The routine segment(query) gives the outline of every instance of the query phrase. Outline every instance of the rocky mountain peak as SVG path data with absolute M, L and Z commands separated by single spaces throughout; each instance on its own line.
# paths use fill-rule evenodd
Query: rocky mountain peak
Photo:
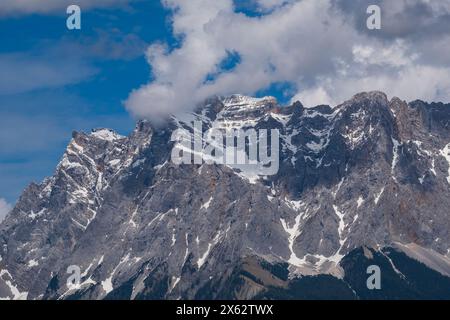
M 97 129 L 93 129 L 90 135 L 92 137 L 94 137 L 101 140 L 110 141 L 110 142 L 122 139 L 125 139 L 125 137 L 118 134 L 113 130 L 105 128 L 99 128 Z
M 376 102 L 382 105 L 384 105 L 388 104 L 388 100 L 387 96 L 384 92 L 378 91 L 370 91 L 368 92 L 362 92 L 355 95 L 353 97 L 350 101 L 351 102 L 363 102 L 368 100 L 371 101 Z
M 256 98 L 239 94 L 235 94 L 227 97 L 223 97 L 220 99 L 226 109 L 233 109 L 243 107 L 249 109 L 254 109 L 258 108 L 263 107 L 263 108 L 269 105 L 276 105 L 277 101 L 275 97 L 269 96 L 264 97 L 260 98 Z

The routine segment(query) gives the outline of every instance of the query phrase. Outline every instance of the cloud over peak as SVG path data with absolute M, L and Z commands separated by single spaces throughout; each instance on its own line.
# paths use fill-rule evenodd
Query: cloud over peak
M 260 0 L 253 1 L 257 12 L 263 10 L 272 10 L 262 15 L 250 16 L 238 11 L 239 1 L 225 0 L 210 1 L 202 0 L 163 0 L 164 5 L 172 11 L 172 24 L 174 36 L 179 38 L 181 43 L 179 47 L 171 49 L 160 43 L 151 45 L 147 51 L 147 59 L 152 69 L 152 78 L 150 82 L 133 91 L 126 102 L 127 108 L 136 116 L 158 121 L 168 115 L 190 109 L 209 96 L 236 93 L 252 95 L 278 82 L 289 83 L 298 91 L 292 99 L 300 99 L 307 105 L 328 103 L 333 105 L 360 91 L 380 90 L 406 99 L 443 100 L 450 101 L 450 60 L 444 57 L 450 56 L 450 21 L 443 19 L 449 8 L 436 0 L 386 1 L 376 1 L 382 8 L 382 23 L 387 29 L 371 31 L 365 28 L 366 10 L 371 1 L 359 0 L 356 7 L 358 11 L 339 0 L 298 1 Z M 433 41 L 421 36 L 409 23 L 418 17 L 422 24 L 415 28 L 439 28 L 439 34 L 433 36 Z M 230 68 L 223 68 L 223 61 L 229 58 L 230 52 L 239 56 L 239 61 Z M 430 22 L 431 17 L 438 19 L 439 23 Z M 426 16 L 419 8 L 428 10 Z

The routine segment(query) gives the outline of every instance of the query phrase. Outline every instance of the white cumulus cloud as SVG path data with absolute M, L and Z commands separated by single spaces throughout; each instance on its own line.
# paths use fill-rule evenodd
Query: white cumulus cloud
M 429 45 L 430 38 L 381 36 L 358 29 L 350 15 L 336 4 L 339 0 L 293 1 L 259 0 L 260 7 L 273 9 L 262 16 L 252 17 L 236 11 L 232 0 L 163 0 L 164 5 L 172 11 L 172 24 L 174 35 L 180 39 L 180 46 L 173 49 L 159 43 L 152 44 L 147 51 L 147 59 L 152 68 L 152 80 L 131 93 L 126 103 L 127 108 L 136 116 L 158 121 L 169 115 L 194 108 L 198 103 L 213 95 L 225 95 L 233 93 L 254 94 L 277 83 L 290 83 L 297 91 L 296 97 L 309 106 L 326 103 L 335 104 L 362 90 L 381 90 L 392 96 L 399 96 L 406 99 L 418 99 L 450 101 L 450 93 L 447 88 L 450 81 L 450 61 L 443 57 L 439 64 L 432 57 L 439 50 L 448 50 L 446 43 L 438 41 L 446 34 L 433 40 L 434 47 Z M 223 63 L 232 55 L 239 57 L 236 66 L 223 70 Z M 407 5 L 416 2 L 424 5 L 437 4 L 434 0 L 410 0 Z M 367 17 L 364 6 L 360 16 Z M 439 56 L 446 57 L 440 51 Z

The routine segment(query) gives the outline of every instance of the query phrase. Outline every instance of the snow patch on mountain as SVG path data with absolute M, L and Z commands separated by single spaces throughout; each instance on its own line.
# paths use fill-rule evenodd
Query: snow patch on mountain
M 440 154 L 444 157 L 447 162 L 448 166 L 448 170 L 447 181 L 450 185 L 450 144 L 449 142 L 441 151 L 440 149 Z
M 96 138 L 99 139 L 111 142 L 116 141 L 114 140 L 124 139 L 125 137 L 118 134 L 112 130 L 103 128 L 101 129 L 95 129 L 91 134 L 91 136 Z
M 10 291 L 12 296 L 2 297 L 0 297 L 0 300 L 27 300 L 28 294 L 28 292 L 21 292 L 19 288 L 15 285 L 14 286 L 14 281 L 12 276 L 10 272 L 7 270 L 4 269 L 0 270 L 0 279 L 6 284 Z
M 295 218 L 294 224 L 290 228 L 289 226 L 285 219 L 281 218 L 280 219 L 282 226 L 288 237 L 289 247 L 291 254 L 287 262 L 295 266 L 300 267 L 305 263 L 305 259 L 302 259 L 298 258 L 293 248 L 296 238 L 300 235 L 300 231 L 299 229 L 301 218 L 303 214 L 304 213 L 299 213 Z

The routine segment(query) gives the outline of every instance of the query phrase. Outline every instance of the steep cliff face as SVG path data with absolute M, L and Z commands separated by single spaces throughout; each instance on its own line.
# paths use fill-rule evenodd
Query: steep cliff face
M 440 279 L 441 286 L 448 286 L 450 273 L 450 105 L 432 104 L 416 101 L 408 104 L 396 98 L 389 101 L 382 92 L 360 93 L 337 107 L 322 106 L 306 109 L 299 103 L 286 107 L 280 107 L 272 97 L 257 99 L 238 95 L 208 100 L 196 113 L 175 117 L 163 128 L 153 128 L 148 121 L 140 121 L 130 137 L 123 137 L 107 129 L 95 130 L 90 134 L 76 132 L 53 176 L 40 184 L 32 184 L 26 189 L 14 208 L 0 227 L 0 298 L 59 299 L 77 298 L 92 299 L 117 298 L 138 299 L 290 297 L 371 298 L 360 287 L 357 268 L 371 260 L 385 266 L 387 275 L 405 284 L 399 292 L 387 291 L 378 297 L 446 297 L 423 289 L 412 278 Z M 279 129 L 279 171 L 274 175 L 260 175 L 228 165 L 212 164 L 173 164 L 170 154 L 177 145 L 170 137 L 177 128 L 191 129 L 191 120 L 201 121 L 203 130 L 234 128 Z M 81 280 L 77 287 L 67 288 L 67 267 L 80 266 Z

